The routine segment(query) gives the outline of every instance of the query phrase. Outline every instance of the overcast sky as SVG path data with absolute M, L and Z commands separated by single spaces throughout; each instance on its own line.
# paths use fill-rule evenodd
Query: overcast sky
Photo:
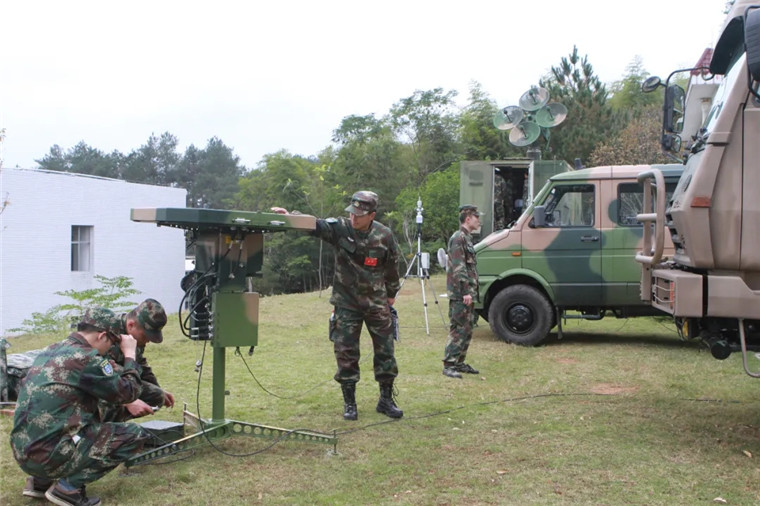
M 144 144 L 152 133 L 169 132 L 179 138 L 181 152 L 191 144 L 202 149 L 214 135 L 234 150 L 246 167 L 254 168 L 265 154 L 283 150 L 306 156 L 316 154 L 331 143 L 332 132 L 347 115 L 386 114 L 394 103 L 418 90 L 457 89 L 459 105 L 465 105 L 472 80 L 501 106 L 516 104 L 520 96 L 576 45 L 605 84 L 621 79 L 637 54 L 650 74 L 666 77 L 671 70 L 694 65 L 706 47 L 712 47 L 724 17 L 725 0 L 570 0 L 366 1 L 359 0 L 257 1 L 132 0 L 128 2 L 24 0 L 4 3 L 0 13 L 0 127 L 7 131 L 0 153 L 4 166 L 31 168 L 56 144 L 67 151 L 81 141 L 107 153 L 118 150 L 126 154 Z

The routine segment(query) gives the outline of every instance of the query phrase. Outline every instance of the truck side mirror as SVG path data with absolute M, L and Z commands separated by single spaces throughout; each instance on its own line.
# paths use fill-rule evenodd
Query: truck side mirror
M 532 223 L 533 227 L 538 228 L 545 227 L 546 223 L 546 210 L 545 206 L 535 206 L 533 210 L 533 216 Z
M 760 45 L 758 41 L 760 37 L 760 9 L 753 9 L 748 12 L 745 19 L 744 36 L 745 44 L 747 55 L 747 63 L 749 71 L 753 81 L 760 81 Z
M 676 84 L 672 84 L 667 87 L 665 95 L 664 114 L 664 120 L 663 127 L 665 132 L 672 133 L 680 133 L 683 128 L 683 119 L 685 107 L 685 92 L 682 87 Z

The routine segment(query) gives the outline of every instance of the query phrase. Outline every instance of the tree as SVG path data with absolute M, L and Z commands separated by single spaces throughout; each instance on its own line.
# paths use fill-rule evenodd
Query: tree
M 458 93 L 454 90 L 444 92 L 442 87 L 427 91 L 417 90 L 412 96 L 402 99 L 393 105 L 390 111 L 390 123 L 395 133 L 409 140 L 417 174 L 414 183 L 415 187 L 422 183 L 428 174 L 444 169 L 459 159 L 457 137 L 459 115 L 454 99 Z
M 80 141 L 74 148 L 64 153 L 60 146 L 54 145 L 46 156 L 36 161 L 41 169 L 92 175 L 103 177 L 119 178 L 119 165 L 121 158 L 120 153 L 115 152 L 111 155 L 106 155 L 101 151 L 87 145 L 84 141 Z
M 669 159 L 662 153 L 660 144 L 661 124 L 661 109 L 659 104 L 640 109 L 635 118 L 628 122 L 624 129 L 617 135 L 597 145 L 590 157 L 591 166 L 608 165 L 668 163 Z
M 340 126 L 333 132 L 333 140 L 340 143 L 340 149 L 334 153 L 330 165 L 336 184 L 340 185 L 348 195 L 358 190 L 370 190 L 376 192 L 380 198 L 378 212 L 379 216 L 394 209 L 393 200 L 400 190 L 409 185 L 415 173 L 407 157 L 408 149 L 396 139 L 393 131 L 387 120 L 378 120 L 372 115 L 366 116 L 350 116 L 343 119 Z
M 245 170 L 240 164 L 240 158 L 218 138 L 212 137 L 203 150 L 197 149 L 194 145 L 190 145 L 186 150 L 185 154 L 177 163 L 173 170 L 167 172 L 169 182 L 188 189 L 188 204 L 192 207 L 224 208 L 234 202 L 240 178 Z
M 159 138 L 152 134 L 144 145 L 129 154 L 124 161 L 124 166 L 120 177 L 130 182 L 158 185 L 168 185 L 172 183 L 171 178 L 175 172 L 181 156 L 177 153 L 178 139 L 168 132 L 164 132 Z
M 483 91 L 479 83 L 473 82 L 470 87 L 470 96 L 468 104 L 461 113 L 459 135 L 462 146 L 461 151 L 465 160 L 496 160 L 523 155 L 517 148 L 511 145 L 508 140 L 508 132 L 496 129 L 493 123 L 493 118 L 498 110 L 496 103 Z
M 610 105 L 617 111 L 630 111 L 634 117 L 641 111 L 648 108 L 649 106 L 662 104 L 662 92 L 656 93 L 644 93 L 641 88 L 643 82 L 649 77 L 649 73 L 643 68 L 643 63 L 640 56 L 636 56 L 631 62 L 626 69 L 626 73 L 622 79 L 613 83 L 610 88 L 613 93 L 609 100 Z
M 559 126 L 550 130 L 551 135 L 549 143 L 552 149 L 551 153 L 552 157 L 570 161 L 577 158 L 586 162 L 595 146 L 619 130 L 619 123 L 612 108 L 607 102 L 608 94 L 606 87 L 593 72 L 593 68 L 586 55 L 581 58 L 578 53 L 578 49 L 574 46 L 568 57 L 562 57 L 559 67 L 551 67 L 551 74 L 539 82 L 541 86 L 547 88 L 552 98 L 564 104 L 568 110 L 568 120 Z

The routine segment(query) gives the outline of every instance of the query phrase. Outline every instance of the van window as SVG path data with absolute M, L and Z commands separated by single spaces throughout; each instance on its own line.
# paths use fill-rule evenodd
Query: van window
M 617 223 L 621 226 L 643 226 L 636 218 L 636 215 L 642 213 L 643 201 L 643 184 L 637 183 L 622 183 L 618 185 L 618 204 Z M 676 182 L 666 182 L 666 202 L 670 202 L 677 184 Z M 655 210 L 651 209 L 645 212 L 652 212 Z
M 592 227 L 595 222 L 594 204 L 595 200 L 595 185 L 575 184 L 573 185 L 558 185 L 552 188 L 544 203 L 546 211 L 546 227 Z

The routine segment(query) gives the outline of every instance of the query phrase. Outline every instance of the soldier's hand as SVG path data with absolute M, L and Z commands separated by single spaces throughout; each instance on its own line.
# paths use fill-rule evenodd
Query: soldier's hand
M 136 359 L 136 354 L 137 342 L 134 337 L 128 334 L 125 334 L 121 336 L 120 348 L 125 357 L 125 358 Z
M 134 401 L 125 405 L 130 414 L 135 418 L 153 414 L 154 412 L 153 408 L 142 400 L 138 399 Z
M 463 301 L 465 305 L 471 305 L 473 300 L 471 295 L 468 294 L 463 296 Z
M 280 214 L 288 214 L 288 212 L 286 209 L 279 207 L 271 207 L 270 210 L 275 213 Z
M 174 402 L 175 402 L 173 394 L 167 391 L 164 391 L 164 401 L 163 405 L 166 407 L 170 408 L 174 406 Z

